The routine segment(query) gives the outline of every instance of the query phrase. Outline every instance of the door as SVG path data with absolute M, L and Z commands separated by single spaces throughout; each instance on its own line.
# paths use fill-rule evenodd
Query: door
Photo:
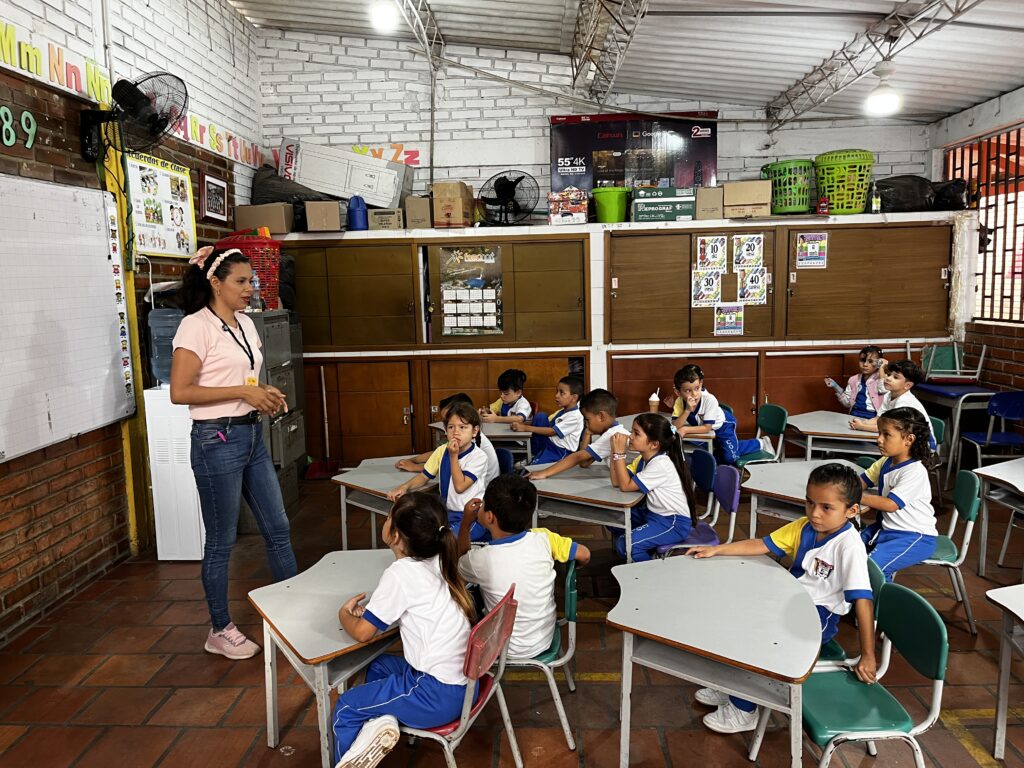
M 344 466 L 354 466 L 366 458 L 413 454 L 412 400 L 409 362 L 347 362 L 336 364 L 342 461 Z
M 297 302 L 296 307 L 302 321 L 304 342 L 308 347 L 328 346 L 332 345 L 330 310 L 328 295 L 326 252 L 325 248 L 288 248 L 294 258 Z
M 545 243 L 516 243 L 515 248 L 515 283 L 517 340 L 521 342 L 535 342 L 556 341 L 566 343 L 585 341 L 583 244 L 578 241 L 557 241 Z
M 326 264 L 331 317 L 331 337 L 334 346 L 374 346 L 416 343 L 415 301 L 416 279 L 412 249 L 407 245 L 350 246 L 326 249 Z
M 611 236 L 609 282 L 606 291 L 609 320 L 609 342 L 648 341 L 675 341 L 688 338 L 690 334 L 689 312 L 690 296 L 690 236 L 686 234 Z

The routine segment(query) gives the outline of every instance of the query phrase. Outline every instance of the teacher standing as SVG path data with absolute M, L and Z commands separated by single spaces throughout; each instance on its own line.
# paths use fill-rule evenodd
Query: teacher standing
M 260 340 L 253 322 L 244 312 L 252 294 L 252 269 L 247 257 L 238 249 L 215 249 L 210 246 L 200 249 L 192 259 L 183 279 L 182 296 L 185 315 L 174 338 L 170 396 L 173 403 L 188 404 L 193 423 L 191 430 L 191 463 L 198 489 L 205 532 L 202 579 L 212 624 L 204 650 L 234 659 L 251 658 L 261 649 L 232 623 L 228 610 L 228 563 L 236 537 L 241 497 L 245 498 L 265 539 L 270 566 L 276 581 L 291 578 L 297 571 L 283 500 L 274 467 L 263 440 L 261 415 L 273 416 L 285 407 L 285 395 L 278 389 L 258 382 L 263 359 Z

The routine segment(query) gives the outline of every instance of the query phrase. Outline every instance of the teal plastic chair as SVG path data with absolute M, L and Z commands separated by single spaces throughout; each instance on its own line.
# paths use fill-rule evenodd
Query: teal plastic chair
M 933 416 L 929 416 L 936 443 L 936 454 L 938 459 L 935 465 L 930 471 L 935 480 L 936 493 L 939 505 L 943 505 L 943 490 L 940 469 L 947 464 L 948 459 L 945 447 L 945 436 L 946 426 L 945 421 Z
M 849 658 L 845 650 L 840 643 L 833 638 L 829 642 L 822 645 L 818 662 L 815 667 L 816 672 L 829 666 L 848 666 L 856 664 L 857 657 Z M 873 598 L 875 618 L 877 617 L 881 586 L 886 583 L 884 573 L 874 560 L 868 558 L 867 562 L 869 579 Z
M 758 410 L 756 439 L 766 436 L 778 439 L 774 451 L 761 450 L 740 456 L 735 465 L 741 469 L 749 464 L 764 463 L 771 463 L 779 461 L 783 448 L 783 438 L 788 422 L 788 411 L 781 406 L 765 402 Z
M 734 416 L 734 409 L 729 405 L 725 403 L 720 402 L 719 405 L 722 410 Z
M 562 668 L 570 691 L 574 692 L 576 687 L 571 668 L 576 647 L 577 627 L 577 607 L 578 597 L 576 581 L 576 561 L 571 561 L 567 564 L 565 579 L 565 598 L 564 617 L 558 621 L 549 648 L 541 654 L 530 659 L 508 658 L 507 665 L 511 667 L 526 667 L 540 670 L 546 677 L 569 750 L 575 750 L 576 746 L 554 675 L 555 669 Z M 568 626 L 567 645 L 563 654 L 561 643 L 561 630 L 562 626 Z
M 865 470 L 870 468 L 881 457 L 863 456 L 859 456 L 855 461 L 856 464 Z
M 916 768 L 925 768 L 924 758 L 916 737 L 930 728 L 939 718 L 948 656 L 948 639 L 945 625 L 936 611 L 924 598 L 902 585 L 888 583 L 881 586 L 876 613 L 878 630 L 883 637 L 882 662 L 877 676 L 880 681 L 887 669 L 892 647 L 896 649 L 918 673 L 932 681 L 932 694 L 928 713 L 921 722 L 915 724 L 909 713 L 881 682 L 869 685 L 860 682 L 853 671 L 846 668 L 812 673 L 802 685 L 802 714 L 805 733 L 822 751 L 818 764 L 820 768 L 828 766 L 837 747 L 847 742 L 866 741 L 870 752 L 872 742 L 891 739 L 903 740 L 912 748 Z M 762 708 L 750 757 L 754 762 L 768 722 L 770 709 Z
M 956 514 L 951 516 L 949 528 L 946 535 L 938 535 L 934 557 L 923 561 L 922 565 L 939 566 L 949 569 L 954 595 L 958 602 L 963 602 L 971 635 L 978 635 L 971 606 L 960 567 L 965 561 L 980 507 L 980 481 L 977 475 L 971 471 L 961 470 L 957 475 L 954 493 L 954 506 Z M 953 541 L 956 525 L 961 519 L 965 523 L 961 542 L 959 546 Z

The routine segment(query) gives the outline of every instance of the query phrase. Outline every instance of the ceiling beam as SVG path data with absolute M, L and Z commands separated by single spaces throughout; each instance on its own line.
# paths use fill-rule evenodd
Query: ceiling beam
M 888 60 L 972 10 L 986 0 L 913 0 L 902 3 L 883 19 L 876 22 L 767 104 L 766 111 L 774 130 L 827 102 L 830 98 L 871 73 L 875 65 L 883 60 Z
M 445 42 L 432 11 L 427 0 L 394 0 L 405 20 L 425 54 L 432 72 L 436 72 L 439 66 L 438 61 L 443 55 Z
M 617 74 L 639 26 L 648 11 L 648 0 L 581 0 L 578 8 L 570 58 L 573 88 L 603 103 L 613 86 Z
M 675 18 L 741 17 L 746 18 L 778 18 L 797 17 L 802 19 L 823 18 L 843 18 L 879 21 L 887 18 L 884 13 L 865 11 L 833 11 L 808 8 L 804 10 L 704 10 L 690 11 L 668 10 L 648 10 L 648 17 Z M 995 24 L 957 20 L 949 23 L 957 27 L 1016 33 L 1024 33 L 1024 27 L 1014 27 Z

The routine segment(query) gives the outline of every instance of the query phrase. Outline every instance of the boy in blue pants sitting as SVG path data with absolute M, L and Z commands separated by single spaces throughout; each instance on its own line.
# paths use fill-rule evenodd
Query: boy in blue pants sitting
M 584 419 L 579 407 L 579 401 L 584 392 L 584 385 L 581 378 L 574 376 L 565 376 L 559 380 L 554 397 L 558 410 L 549 416 L 542 412 L 535 415 L 531 424 L 513 422 L 509 425 L 512 431 L 532 433 L 531 442 L 532 464 L 549 463 L 556 462 L 578 449 L 584 426 Z

